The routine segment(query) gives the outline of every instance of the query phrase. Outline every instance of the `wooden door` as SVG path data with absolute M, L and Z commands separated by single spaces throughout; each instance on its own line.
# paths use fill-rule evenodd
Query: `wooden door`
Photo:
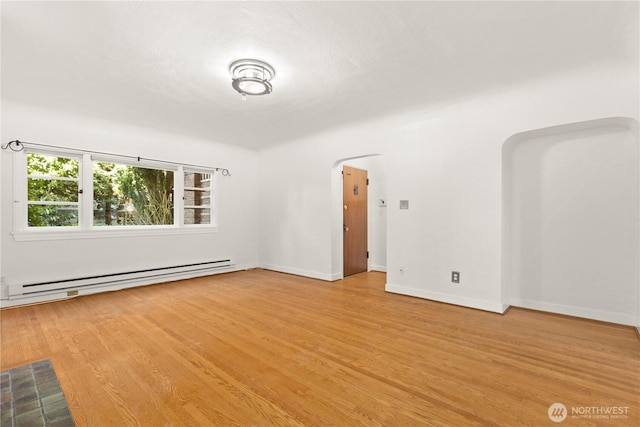
M 368 270 L 367 213 L 368 207 L 367 196 L 368 184 L 367 171 L 355 168 L 343 166 L 343 274 L 345 277 L 354 274 L 364 272 Z

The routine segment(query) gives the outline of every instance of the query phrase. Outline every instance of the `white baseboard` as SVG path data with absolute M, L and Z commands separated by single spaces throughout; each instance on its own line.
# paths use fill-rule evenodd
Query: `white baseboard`
M 329 280 L 332 281 L 342 280 L 344 277 L 342 273 L 335 273 L 330 275 L 331 279 Z
M 234 266 L 235 270 L 235 271 L 248 270 L 252 269 L 259 268 L 259 267 L 258 263 L 250 263 L 246 264 Z
M 387 271 L 386 266 L 376 265 L 372 265 L 371 267 L 371 271 L 385 272 Z
M 496 302 L 474 299 L 465 297 L 461 297 L 456 295 L 446 294 L 419 289 L 400 286 L 387 283 L 384 289 L 388 292 L 417 297 L 440 302 L 493 312 L 503 314 L 509 306 Z
M 575 306 L 571 306 L 533 300 L 512 298 L 510 301 L 512 306 L 525 308 L 549 312 L 571 316 L 631 326 L 638 325 L 636 315 L 624 314 Z
M 311 278 L 327 281 L 333 281 L 338 280 L 342 278 L 342 274 L 329 274 L 289 267 L 270 264 L 260 264 L 259 267 L 268 270 L 301 276 Z

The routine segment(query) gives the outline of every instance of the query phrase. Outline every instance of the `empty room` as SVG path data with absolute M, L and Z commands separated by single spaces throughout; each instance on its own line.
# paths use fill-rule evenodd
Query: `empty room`
M 0 425 L 5 426 L 385 426 L 640 426 L 640 1 L 301 1 L 1 1 L 0 243 Z

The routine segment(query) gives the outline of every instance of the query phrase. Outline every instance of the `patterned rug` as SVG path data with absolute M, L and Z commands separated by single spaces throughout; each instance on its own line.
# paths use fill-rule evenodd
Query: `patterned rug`
M 50 360 L 42 361 L 1 372 L 0 385 L 0 426 L 5 427 L 72 427 L 76 426 Z

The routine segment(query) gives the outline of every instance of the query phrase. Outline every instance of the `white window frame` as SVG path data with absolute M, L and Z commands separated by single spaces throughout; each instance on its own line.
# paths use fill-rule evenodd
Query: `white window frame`
M 176 176 L 179 172 L 180 166 L 147 161 L 143 160 L 137 161 L 130 159 L 124 159 L 117 156 L 97 155 L 88 155 L 91 166 L 90 177 L 86 177 L 85 181 L 90 182 L 90 191 L 91 197 L 85 198 L 88 200 L 87 207 L 92 214 L 86 215 L 85 229 L 89 229 L 100 232 L 113 229 L 130 230 L 165 229 L 171 229 L 180 228 L 181 221 L 179 222 L 176 216 L 177 204 L 175 199 L 179 199 L 176 190 Z M 93 162 L 107 162 L 122 165 L 143 168 L 171 171 L 174 173 L 174 224 L 158 225 L 113 225 L 101 227 L 95 227 L 93 224 Z
M 54 150 L 26 149 L 14 154 L 14 225 L 13 238 L 17 241 L 24 241 L 121 237 L 202 233 L 213 233 L 218 232 L 217 210 L 215 205 L 215 169 L 193 168 L 171 163 L 156 162 L 143 160 L 137 161 L 127 157 L 97 154 L 80 153 L 76 151 L 59 149 Z M 93 161 L 121 164 L 152 169 L 170 170 L 174 172 L 174 224 L 166 225 L 148 225 L 138 226 L 114 225 L 101 227 L 93 225 Z M 27 153 L 34 153 L 57 157 L 73 158 L 79 160 L 78 226 L 43 227 L 28 227 L 28 192 Z M 211 224 L 184 224 L 184 170 L 191 172 L 211 174 Z
M 211 215 L 211 224 L 184 224 L 184 226 L 189 228 L 206 227 L 216 227 L 217 225 L 216 219 L 217 219 L 216 211 L 215 194 L 214 190 L 215 188 L 215 175 L 213 170 L 206 170 L 187 167 L 183 167 L 181 173 L 181 180 L 180 178 L 181 192 L 182 196 L 179 201 L 181 205 L 180 216 L 181 223 L 184 223 L 184 212 L 186 208 L 206 208 L 203 205 L 197 206 L 184 205 L 185 198 L 184 195 L 185 186 L 184 188 L 184 176 L 186 172 L 202 174 L 208 174 L 211 176 L 209 185 L 210 199 L 209 207 Z M 203 188 L 189 188 L 189 190 L 203 190 Z
M 31 231 L 35 232 L 40 231 L 72 232 L 80 229 L 83 222 L 83 188 L 82 184 L 83 178 L 83 157 L 76 152 L 66 151 L 34 150 L 25 149 L 19 152 L 14 153 L 14 169 L 15 173 L 14 186 L 14 229 L 19 232 Z M 47 156 L 68 158 L 77 160 L 79 168 L 78 175 L 78 188 L 79 192 L 77 205 L 78 209 L 78 226 L 42 227 L 29 227 L 28 222 L 28 206 L 31 204 L 28 199 L 28 192 L 27 155 L 30 153 L 35 153 Z

